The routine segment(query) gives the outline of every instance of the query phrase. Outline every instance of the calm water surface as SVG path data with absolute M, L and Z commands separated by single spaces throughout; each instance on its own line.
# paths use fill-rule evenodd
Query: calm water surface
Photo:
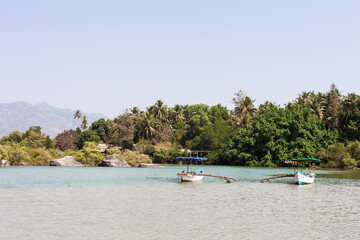
M 180 169 L 176 166 L 171 166 L 163 169 L 62 167 L 12 167 L 0 169 L 0 239 L 241 239 L 360 239 L 360 188 L 353 185 L 360 185 L 360 171 L 317 171 L 317 178 L 314 185 L 298 186 L 291 184 L 291 179 L 280 179 L 267 183 L 260 183 L 259 179 L 275 175 L 293 173 L 292 169 L 283 169 L 207 166 L 204 172 L 236 177 L 240 181 L 229 185 L 218 179 L 205 177 L 203 183 L 179 183 L 175 173 Z

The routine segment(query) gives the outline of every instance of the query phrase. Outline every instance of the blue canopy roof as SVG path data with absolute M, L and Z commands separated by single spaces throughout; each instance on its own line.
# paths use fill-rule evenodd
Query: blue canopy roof
M 208 158 L 196 157 L 177 157 L 177 159 L 179 159 L 183 161 L 189 160 L 190 162 L 190 160 L 193 161 L 203 161 L 207 159 Z

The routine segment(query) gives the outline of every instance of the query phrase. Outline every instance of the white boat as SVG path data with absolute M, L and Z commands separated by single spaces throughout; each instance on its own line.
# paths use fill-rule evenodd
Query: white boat
M 208 158 L 201 157 L 198 157 L 198 152 L 201 152 L 199 151 L 194 151 L 197 152 L 196 157 L 192 157 L 190 152 L 189 156 L 185 157 L 178 157 L 177 159 L 181 160 L 180 168 L 180 172 L 177 173 L 178 177 L 181 182 L 197 182 L 202 181 L 204 176 L 213 177 L 224 179 L 228 183 L 236 182 L 238 180 L 234 178 L 229 176 L 228 177 L 212 174 L 208 174 L 204 173 L 203 169 L 203 165 L 204 161 Z M 193 171 L 193 166 L 197 164 L 201 164 L 201 168 L 197 171 Z M 182 170 L 181 167 L 183 163 L 187 164 L 186 170 Z
M 314 182 L 315 178 L 315 174 L 311 173 L 307 175 L 308 174 L 304 174 L 298 171 L 297 171 L 294 176 L 294 183 L 298 185 L 308 184 L 312 184 Z
M 203 176 L 194 174 L 192 173 L 179 173 L 181 174 L 177 174 L 180 176 L 181 182 L 198 182 L 203 180 Z
M 313 169 L 312 171 L 312 163 L 316 162 L 320 162 L 320 160 L 319 159 L 309 158 L 304 158 L 300 159 L 294 159 L 286 160 L 285 163 L 289 163 L 293 165 L 293 166 L 300 162 L 308 162 L 309 164 L 308 169 L 306 169 L 303 171 L 298 170 L 294 171 L 294 183 L 298 185 L 309 184 L 310 184 L 314 183 L 315 177 L 315 173 Z
M 198 182 L 203 180 L 203 173 L 204 173 L 202 168 L 203 164 L 203 161 L 207 159 L 206 158 L 194 157 L 178 157 L 181 161 L 187 164 L 187 169 L 177 173 L 182 183 L 183 182 Z M 192 169 L 194 164 L 201 162 L 201 169 L 194 171 Z

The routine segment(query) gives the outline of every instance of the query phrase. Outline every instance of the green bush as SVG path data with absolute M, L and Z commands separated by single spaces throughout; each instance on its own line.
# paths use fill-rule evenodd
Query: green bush
M 171 158 L 171 157 L 167 149 L 163 148 L 159 148 L 161 149 L 156 150 L 154 154 L 153 155 L 153 162 L 156 163 L 164 163 L 170 160 Z
M 52 155 L 44 148 L 36 148 L 38 149 L 33 149 L 30 151 L 31 159 L 30 163 L 31 165 L 40 166 L 44 166 L 42 165 L 48 166 L 50 162 L 51 159 L 53 159 Z
M 8 159 L 11 165 L 19 165 L 22 163 L 27 164 L 31 164 L 31 157 L 29 149 L 26 147 L 21 147 L 18 146 L 10 148 L 9 155 L 9 159 Z
M 97 166 L 104 157 L 105 156 L 101 153 L 101 149 L 97 146 L 97 144 L 93 142 L 85 142 L 84 146 L 82 150 L 75 153 L 74 158 L 82 163 L 87 166 Z
M 116 155 L 120 156 L 122 152 L 118 147 L 113 147 L 115 148 L 110 148 L 106 150 L 106 155 Z
M 123 151 L 117 150 L 119 151 L 110 151 L 111 155 L 117 155 L 120 157 L 130 165 L 134 167 L 138 166 L 141 163 L 152 163 L 152 162 L 149 156 L 145 154 L 142 154 L 138 152 L 134 152 L 130 150 L 127 149 Z
M 55 149 L 48 149 L 48 151 L 52 158 L 53 159 L 57 157 L 57 150 Z
M 141 153 L 143 153 L 148 146 L 149 146 L 153 147 L 152 142 L 148 140 L 142 139 L 137 143 L 135 145 L 136 150 L 140 152 Z
M 321 164 L 322 167 L 337 168 L 356 168 L 360 163 L 360 142 L 356 141 L 355 142 L 351 142 L 346 146 L 342 143 L 335 143 L 331 145 L 326 149 L 324 149 L 318 152 L 317 157 L 323 161 Z
M 350 142 L 347 147 L 348 151 L 352 157 L 353 158 L 354 158 L 356 162 L 357 160 L 357 166 L 360 166 L 360 142 L 358 141 L 354 141 L 356 142 Z
M 73 156 L 74 157 L 76 155 L 77 151 L 73 149 L 66 149 L 63 153 L 62 151 L 61 157 L 68 156 Z
M 356 168 L 357 166 L 357 161 L 353 158 L 352 158 L 350 154 L 346 154 L 343 158 L 342 160 L 344 168 Z
M 4 146 L 0 145 L 0 160 L 3 159 L 7 160 L 8 158 L 8 152 L 6 148 Z
M 154 152 L 155 154 L 155 148 L 151 145 L 146 145 L 145 149 L 144 149 L 143 153 L 149 155 L 150 157 L 153 156 Z

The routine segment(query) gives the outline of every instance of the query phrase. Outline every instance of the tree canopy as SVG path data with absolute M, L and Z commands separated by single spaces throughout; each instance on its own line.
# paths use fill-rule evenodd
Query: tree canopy
M 53 140 L 48 136 L 42 134 L 40 126 L 32 126 L 24 133 L 15 131 L 0 139 L 0 155 L 10 159 L 14 164 L 18 164 L 21 157 L 30 162 L 44 162 L 50 156 L 38 149 L 44 149 L 54 156 L 58 151 L 77 152 L 79 159 L 88 156 L 92 158 L 87 164 L 95 164 L 101 158 L 96 149 L 96 144 L 101 143 L 111 145 L 122 151 L 129 150 L 149 155 L 154 161 L 171 163 L 176 162 L 176 156 L 181 155 L 184 149 L 211 151 L 208 155 L 209 163 L 214 164 L 219 164 L 253 166 L 284 166 L 284 160 L 291 158 L 321 157 L 324 159 L 323 166 L 332 167 L 355 167 L 360 165 L 360 156 L 358 152 L 360 137 L 360 96 L 354 93 L 343 96 L 334 83 L 326 93 L 310 91 L 303 91 L 293 101 L 281 106 L 266 100 L 255 107 L 255 100 L 241 90 L 234 93 L 232 110 L 220 104 L 211 106 L 202 103 L 189 105 L 180 105 L 168 106 L 160 99 L 142 111 L 138 106 L 125 111 L 114 119 L 99 119 L 88 126 L 87 118 L 78 109 L 74 114 L 74 118 L 79 120 L 79 127 L 75 130 L 66 130 Z

